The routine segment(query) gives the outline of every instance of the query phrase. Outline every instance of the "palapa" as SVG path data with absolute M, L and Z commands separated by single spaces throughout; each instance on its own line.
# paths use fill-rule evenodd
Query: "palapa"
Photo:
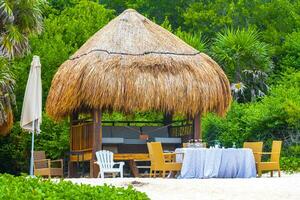
M 132 9 L 128 9 L 110 22 L 96 33 L 72 56 L 60 66 L 53 79 L 49 93 L 46 106 L 47 113 L 56 120 L 62 119 L 72 113 L 94 109 L 119 111 L 127 113 L 152 110 L 181 114 L 192 116 L 210 111 L 222 115 L 226 112 L 231 101 L 230 84 L 223 70 L 207 55 L 196 50 L 168 31 L 151 21 Z

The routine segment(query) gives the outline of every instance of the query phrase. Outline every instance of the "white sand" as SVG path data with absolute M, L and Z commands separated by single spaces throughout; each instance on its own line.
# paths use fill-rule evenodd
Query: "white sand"
M 212 200 L 270 200 L 300 200 L 300 173 L 291 175 L 283 174 L 281 178 L 276 177 L 270 178 L 268 174 L 261 178 L 241 179 L 182 179 L 180 180 L 176 179 L 146 178 L 120 178 L 94 179 L 89 178 L 67 179 L 75 183 L 81 183 L 93 185 L 103 185 L 104 183 L 114 185 L 114 186 L 125 187 L 133 183 L 133 186 L 138 190 L 146 193 L 152 200 L 187 200 L 191 199 Z

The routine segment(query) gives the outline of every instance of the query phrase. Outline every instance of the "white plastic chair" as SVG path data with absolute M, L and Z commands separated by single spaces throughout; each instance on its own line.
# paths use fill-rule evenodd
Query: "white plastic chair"
M 123 167 L 125 163 L 123 162 L 114 162 L 113 159 L 113 153 L 109 151 L 105 150 L 100 151 L 96 152 L 96 156 L 97 160 L 95 163 L 99 165 L 100 170 L 99 171 L 98 177 L 104 178 L 104 173 L 120 173 L 120 177 L 123 178 Z M 116 165 L 118 165 L 118 167 L 113 167 Z

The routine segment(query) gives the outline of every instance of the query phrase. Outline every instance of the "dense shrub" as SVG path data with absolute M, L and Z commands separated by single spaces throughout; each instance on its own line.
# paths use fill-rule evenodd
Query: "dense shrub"
M 145 193 L 139 192 L 134 189 L 130 186 L 127 188 L 120 188 L 106 185 L 102 186 L 93 186 L 81 184 L 82 185 L 74 184 L 68 181 L 63 181 L 54 182 L 50 180 L 45 180 L 38 178 L 31 178 L 23 176 L 16 177 L 9 175 L 5 174 L 0 176 L 0 199 L 14 199 L 18 200 L 29 199 L 37 199 L 35 200 L 44 199 L 59 199 L 86 200 L 90 199 L 121 200 L 147 200 L 149 199 Z
M 299 143 L 300 113 L 300 72 L 295 72 L 284 76 L 277 86 L 271 87 L 269 95 L 264 97 L 259 102 L 243 104 L 233 103 L 226 117 L 222 119 L 214 115 L 208 114 L 203 120 L 203 129 L 205 138 L 209 141 L 218 140 L 225 146 L 230 146 L 235 141 L 240 147 L 243 141 L 252 140 L 261 140 L 265 142 L 270 149 L 271 140 L 278 139 L 284 140 L 287 145 L 295 143 Z
M 288 172 L 299 172 L 300 170 L 300 158 L 295 157 L 291 156 L 293 157 L 282 157 L 280 160 L 281 171 L 282 170 Z
M 31 133 L 23 131 L 20 126 L 18 121 L 16 122 L 10 134 L 4 137 L 0 137 L 0 173 L 4 173 L 19 174 L 22 172 L 27 172 L 29 168 L 28 168 L 30 159 L 31 139 Z M 35 137 L 35 150 L 41 150 L 46 151 L 47 157 L 54 159 L 63 158 L 65 153 L 69 150 L 69 127 L 66 122 L 55 123 L 44 114 L 43 117 L 43 121 L 41 127 L 41 133 Z
M 282 48 L 283 53 L 282 51 L 283 56 L 281 64 L 281 68 L 286 69 L 284 68 L 291 67 L 295 69 L 300 70 L 300 53 L 299 55 L 300 49 L 300 42 L 299 44 L 300 38 L 300 32 L 293 32 L 287 36 L 286 40 Z
M 29 158 L 28 153 L 30 148 L 30 136 L 28 133 L 22 132 L 21 127 L 20 129 L 19 123 L 15 123 L 13 128 L 10 134 L 6 136 L 2 137 L 0 135 L 0 173 L 5 173 L 18 174 L 21 172 L 27 172 L 28 170 Z

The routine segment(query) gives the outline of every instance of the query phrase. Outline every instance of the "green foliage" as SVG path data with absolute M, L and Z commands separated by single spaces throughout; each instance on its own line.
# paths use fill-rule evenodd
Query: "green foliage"
M 244 131 L 245 126 L 241 118 L 244 114 L 244 110 L 247 105 L 240 105 L 234 102 L 232 105 L 230 110 L 225 118 L 221 118 L 213 114 L 209 114 L 204 117 L 202 123 L 203 128 L 204 140 L 208 142 L 209 145 L 213 145 L 217 139 L 223 146 L 228 147 L 232 147 L 234 142 L 237 146 L 241 147 L 244 141 L 245 141 L 250 137 L 249 133 Z
M 30 158 L 31 138 L 31 133 L 26 132 L 22 130 L 18 122 L 16 122 L 10 134 L 4 137 L 0 137 L 0 173 L 7 173 L 18 174 L 21 172 L 27 172 Z M 35 150 L 41 150 L 46 151 L 47 157 L 52 159 L 56 159 L 63 158 L 65 153 L 69 150 L 69 124 L 65 121 L 59 123 L 53 122 L 50 118 L 43 114 L 43 120 L 41 128 L 41 133 L 35 137 Z
M 257 1 L 253 1 L 239 0 L 235 1 L 213 0 L 205 0 L 203 1 L 196 1 L 190 5 L 184 14 L 185 24 L 188 29 L 195 31 L 199 31 L 203 32 L 206 37 L 211 38 L 218 32 L 222 31 L 225 28 L 232 28 L 236 29 L 242 27 L 247 28 L 249 19 L 251 19 L 252 9 L 256 7 Z
M 36 141 L 35 145 L 37 150 L 41 150 L 46 151 L 47 155 L 48 156 L 53 159 L 63 158 L 65 153 L 70 150 L 69 149 L 69 125 L 67 121 L 62 121 L 64 122 L 57 123 L 53 121 L 45 114 L 43 116 L 43 122 L 41 126 L 41 133 L 36 137 Z
M 299 142 L 299 135 L 300 117 L 299 113 L 300 105 L 300 72 L 297 72 L 285 75 L 277 86 L 272 87 L 268 96 L 263 97 L 259 102 L 244 104 L 233 103 L 225 119 L 222 119 L 214 115 L 208 114 L 203 120 L 203 130 L 205 138 L 208 141 L 218 140 L 225 146 L 229 146 L 235 141 L 240 147 L 244 141 L 253 141 L 257 140 L 264 141 L 269 145 L 271 140 L 276 139 L 284 140 L 288 144 Z
M 181 28 L 178 28 L 175 33 L 176 35 L 188 44 L 195 48 L 196 49 L 201 52 L 205 52 L 206 50 L 206 45 L 204 41 L 202 39 L 202 34 L 200 32 L 196 33 L 189 33 L 181 30 Z
M 253 22 L 250 22 L 253 24 L 261 31 L 263 32 L 263 37 L 266 42 L 273 44 L 281 44 L 286 34 L 292 32 L 298 28 L 300 24 L 300 13 L 298 8 L 297 10 L 297 5 L 298 1 L 284 0 L 273 0 L 271 1 L 257 1 L 256 7 L 253 11 Z
M 14 76 L 10 69 L 9 69 L 7 61 L 3 59 L 0 56 L 0 125 L 8 121 L 8 113 L 6 113 L 10 111 L 14 108 L 15 104 L 15 98 L 14 91 L 15 83 Z
M 175 28 L 179 27 L 183 22 L 183 14 L 190 3 L 194 1 L 195 0 L 171 0 L 173 1 L 167 0 L 130 0 L 126 1 L 122 0 L 102 0 L 98 1 L 102 4 L 104 4 L 109 8 L 114 9 L 119 13 L 123 12 L 125 9 L 130 8 L 136 9 L 137 11 L 150 18 L 155 20 L 158 24 L 160 24 L 164 21 L 166 17 L 171 21 L 171 25 Z
M 281 166 L 282 170 L 289 172 L 300 172 L 300 145 L 292 145 L 294 146 L 290 146 L 286 148 L 285 148 L 282 154 L 282 157 L 280 161 L 281 162 Z
M 293 68 L 297 70 L 300 70 L 300 42 L 299 44 L 300 38 L 300 32 L 294 32 L 288 35 L 287 34 L 286 40 L 282 46 L 283 56 L 281 63 L 281 68 L 284 68 L 282 69 L 289 67 Z
M 103 6 L 91 1 L 81 1 L 73 7 L 68 7 L 58 15 L 54 14 L 49 14 L 48 18 L 44 20 L 44 30 L 42 34 L 38 36 L 34 36 L 30 38 L 30 43 L 32 50 L 32 54 L 22 59 L 15 60 L 13 65 L 18 83 L 16 89 L 17 102 L 18 108 L 22 106 L 23 97 L 28 76 L 32 55 L 36 55 L 40 56 L 42 67 L 43 102 L 44 104 L 48 93 L 52 79 L 59 66 L 90 37 L 110 20 L 113 16 L 113 11 L 105 9 Z
M 81 184 L 74 184 L 69 181 L 62 181 L 54 182 L 50 180 L 44 180 L 40 178 L 30 178 L 23 176 L 16 177 L 6 174 L 0 176 L 0 199 L 14 199 L 18 200 L 27 199 L 34 199 L 38 200 L 47 199 L 73 199 L 79 200 L 81 199 L 85 199 L 87 200 L 91 199 L 119 200 L 147 200 L 149 199 L 145 193 L 140 192 L 136 191 L 131 185 L 127 188 L 120 188 L 106 185 L 102 186 L 93 186 Z
M 30 0 L 32 1 L 22 0 L 18 1 L 12 0 L 0 0 L 0 46 L 4 53 L 7 57 L 12 58 L 16 56 L 23 55 L 29 51 L 28 36 L 33 33 L 37 33 L 41 32 L 42 28 L 42 9 L 46 2 L 45 0 Z
M 29 160 L 30 138 L 30 134 L 23 132 L 22 131 L 20 125 L 19 127 L 19 123 L 15 123 L 14 127 L 12 129 L 10 134 L 4 137 L 0 137 L 0 173 L 3 173 L 18 174 L 21 172 L 27 172 L 29 168 Z
M 239 83 L 239 87 L 232 86 L 235 99 L 242 102 L 252 101 L 259 97 L 264 95 L 268 88 L 265 82 L 267 77 L 266 72 L 270 71 L 272 65 L 271 60 L 268 54 L 268 46 L 259 40 L 259 36 L 258 32 L 252 29 L 247 30 L 243 29 L 234 31 L 235 30 L 227 29 L 224 34 L 220 33 L 217 34 L 217 38 L 212 47 L 213 56 L 214 56 L 226 73 L 232 83 Z
M 287 146 L 299 143 L 300 115 L 300 74 L 299 35 L 300 21 L 300 2 L 292 0 L 269 0 L 265 1 L 257 0 L 232 0 L 228 1 L 220 0 L 177 0 L 173 1 L 165 0 L 131 0 L 127 1 L 119 0 L 49 0 L 45 7 L 44 0 L 24 1 L 0 0 L 0 36 L 1 40 L 0 55 L 9 51 L 21 55 L 27 52 L 30 44 L 32 54 L 8 62 L 0 59 L 0 84 L 5 83 L 13 91 L 13 73 L 16 81 L 15 92 L 18 110 L 15 114 L 16 122 L 10 135 L 0 138 L 0 171 L 17 174 L 28 169 L 30 142 L 30 134 L 22 131 L 18 123 L 31 60 L 33 55 L 40 55 L 42 66 L 43 104 L 45 102 L 53 76 L 59 66 L 73 54 L 83 43 L 117 14 L 128 8 L 133 8 L 175 34 L 187 43 L 201 52 L 205 52 L 213 56 L 224 70 L 237 91 L 233 93 L 239 103 L 234 102 L 226 117 L 220 118 L 212 114 L 207 114 L 203 120 L 203 128 L 205 139 L 212 145 L 216 139 L 229 148 L 234 143 L 240 147 L 245 140 L 263 140 L 269 149 L 272 139 L 281 139 L 285 141 L 284 152 L 282 161 L 284 170 L 297 170 L 299 165 L 298 150 L 292 150 Z M 55 123 L 44 114 L 41 134 L 36 139 L 36 149 L 46 150 L 47 155 L 53 158 L 61 158 L 69 148 L 68 137 L 69 133 L 67 122 Z M 104 114 L 104 120 L 163 120 L 163 114 L 151 111 L 143 113 L 138 112 L 128 116 L 118 113 Z M 13 93 L 9 92 L 9 96 L 5 95 L 5 103 L 9 101 L 14 102 Z M 45 19 L 41 35 L 33 35 L 42 30 L 42 15 Z M 182 116 L 176 116 L 175 119 L 182 119 Z M 269 84 L 271 89 L 266 93 Z M 12 69 L 7 68 L 11 63 Z M 239 102 L 252 102 L 243 104 Z M 3 81 L 4 79 L 12 82 Z
M 172 26 L 170 23 L 170 22 L 167 17 L 166 17 L 161 26 L 171 32 L 177 36 L 185 42 L 196 49 L 201 52 L 204 52 L 206 49 L 206 43 L 202 40 L 202 36 L 201 32 L 195 33 L 191 33 L 183 31 L 182 31 L 181 27 L 178 28 L 174 31 L 173 32 Z
M 292 173 L 295 172 L 299 172 L 300 170 L 300 158 L 294 157 L 282 157 L 280 160 L 280 162 L 281 170 Z
M 290 157 L 292 156 L 300 159 L 300 145 L 293 145 L 291 146 L 290 146 L 284 149 L 283 154 L 284 157 Z
M 219 61 L 219 63 L 225 71 L 228 76 L 230 80 L 236 82 L 241 81 L 241 75 L 243 70 L 259 70 L 266 71 L 270 70 L 271 62 L 268 53 L 267 45 L 264 43 L 259 41 L 259 37 L 258 32 L 252 29 L 246 30 L 244 29 L 235 31 L 230 29 L 227 29 L 224 34 L 220 33 L 217 36 L 216 40 L 213 45 L 212 49 L 214 57 Z
M 61 11 L 68 7 L 72 7 L 76 5 L 80 0 L 48 0 L 50 6 L 55 9 Z

